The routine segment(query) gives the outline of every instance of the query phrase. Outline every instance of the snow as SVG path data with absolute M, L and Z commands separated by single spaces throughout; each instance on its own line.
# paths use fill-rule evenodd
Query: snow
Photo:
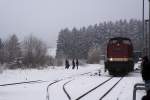
M 137 82 L 141 83 L 143 81 L 138 79 L 140 78 L 134 77 L 126 77 L 118 84 L 120 85 L 117 85 L 115 89 L 113 89 L 109 95 L 104 99 L 109 100 L 110 100 L 110 96 L 112 99 L 113 100 L 118 100 L 116 99 L 123 100 L 132 100 L 133 89 L 133 85 L 137 83 Z M 137 99 L 140 100 L 142 99 Z M 139 98 L 141 98 L 140 96 Z
M 101 83 L 108 79 L 108 77 L 95 77 L 91 76 L 93 77 L 82 77 L 73 81 L 73 84 L 69 84 L 69 86 L 67 86 L 68 91 L 71 91 L 71 93 L 69 93 L 71 96 L 73 100 L 77 99 L 80 95 L 86 93 L 84 92 L 88 91 Z M 78 87 L 73 86 L 75 85 Z M 88 85 L 87 83 L 88 81 Z M 89 100 L 91 100 L 90 98 Z M 95 100 L 94 98 L 93 100 Z
M 71 100 L 75 100 L 76 99 L 83 94 L 93 88 L 106 80 L 111 77 L 111 76 L 104 72 L 104 65 L 102 64 L 88 64 L 84 66 L 79 66 L 79 69 L 71 70 L 73 69 L 65 69 L 64 66 L 60 67 L 54 67 L 54 69 L 50 66 L 49 68 L 40 70 L 34 69 L 28 69 L 20 70 L 22 69 L 12 70 L 4 70 L 0 75 L 0 84 L 5 84 L 18 82 L 27 81 L 42 80 L 46 82 L 26 84 L 28 83 L 23 84 L 4 86 L 0 86 L 0 100 L 46 100 L 46 94 L 47 96 L 46 90 L 48 85 L 56 80 L 64 79 L 61 81 L 56 83 L 49 87 L 49 93 L 48 91 L 49 96 L 49 100 L 68 100 L 67 96 L 64 92 L 63 90 L 63 86 L 66 82 L 70 82 L 69 83 L 65 85 L 66 90 L 70 96 Z M 143 83 L 140 73 L 139 72 L 141 71 L 135 71 L 137 72 L 132 72 L 122 79 L 118 85 L 113 89 L 112 90 L 103 100 L 132 100 L 133 90 L 134 85 L 137 83 Z M 93 91 L 81 99 L 82 100 L 99 100 L 100 97 L 114 84 L 120 79 L 120 77 L 116 77 L 107 83 Z M 145 95 L 145 91 L 137 91 L 137 99 L 135 100 L 141 100 L 141 96 Z M 101 70 L 101 76 L 97 75 L 99 74 L 98 70 Z M 92 72 L 84 75 L 79 75 L 88 72 Z M 135 67 L 139 66 L 140 65 L 136 64 Z
M 88 65 L 88 67 L 87 65 L 85 69 L 85 67 L 80 67 L 79 70 L 74 69 L 76 70 L 69 69 L 67 70 L 63 68 L 65 67 L 55 67 L 55 69 L 52 68 L 52 67 L 45 69 L 41 70 L 33 69 L 28 69 L 20 70 L 22 69 L 16 70 L 6 70 L 1 74 L 0 75 L 0 84 L 12 83 L 16 82 L 25 81 L 40 80 L 46 80 L 48 81 L 57 80 L 67 77 L 71 76 L 75 76 L 81 73 L 87 72 L 91 72 L 90 71 L 99 69 L 100 66 L 98 65 L 94 67 L 91 70 L 91 66 L 93 65 Z

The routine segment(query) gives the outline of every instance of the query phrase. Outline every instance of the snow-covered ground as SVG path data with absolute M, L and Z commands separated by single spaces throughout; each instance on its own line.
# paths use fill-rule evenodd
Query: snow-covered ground
M 76 99 L 83 94 L 106 80 L 111 77 L 106 73 L 104 71 L 104 65 L 96 64 L 90 64 L 92 65 L 79 66 L 79 69 L 77 70 L 68 69 L 64 69 L 64 67 L 55 67 L 54 70 L 52 66 L 46 69 L 40 70 L 31 69 L 21 70 L 8 70 L 2 71 L 4 72 L 0 74 L 0 84 L 16 83 L 17 82 L 27 81 L 42 80 L 46 82 L 33 83 L 29 84 L 28 83 L 13 85 L 4 86 L 0 86 L 0 100 L 46 100 L 47 92 L 47 86 L 56 80 L 64 79 L 61 81 L 56 83 L 49 87 L 49 93 L 48 91 L 49 99 L 50 100 L 68 100 L 67 96 L 64 92 L 63 89 L 63 85 L 67 82 L 69 83 L 65 85 L 66 90 L 71 98 L 71 100 L 75 100 Z M 133 90 L 134 84 L 139 83 L 143 83 L 140 73 L 136 72 L 132 72 L 121 80 L 117 86 L 109 93 L 108 94 L 104 99 L 105 100 L 132 100 Z M 93 91 L 81 99 L 82 100 L 99 100 L 99 99 L 116 81 L 120 79 L 120 77 L 118 77 L 113 79 L 107 83 Z M 141 97 L 146 93 L 143 91 L 137 91 L 137 99 L 135 100 L 141 100 Z M 82 73 L 92 72 L 87 74 L 81 75 Z M 99 70 L 100 70 L 101 74 L 99 77 Z M 135 65 L 136 68 L 139 65 Z

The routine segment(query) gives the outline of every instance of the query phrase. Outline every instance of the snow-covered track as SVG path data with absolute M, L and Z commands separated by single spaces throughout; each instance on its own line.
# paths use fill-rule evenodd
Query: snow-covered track
M 23 84 L 27 84 L 40 83 L 46 82 L 48 81 L 38 80 L 34 80 L 36 81 L 31 81 L 19 82 L 14 83 L 2 84 L 0 86 L 7 86 L 14 85 Z
M 97 86 L 88 91 L 82 95 L 80 96 L 76 99 L 74 100 L 78 100 L 82 98 L 90 93 L 96 89 L 104 84 L 114 78 L 112 77 L 110 78 L 105 81 L 101 83 Z
M 57 80 L 51 83 L 47 86 L 47 91 L 46 100 L 49 100 L 49 88 L 50 86 L 59 82 L 63 80 L 61 79 L 62 80 Z
M 88 72 L 76 75 L 74 77 L 74 75 L 64 78 L 66 79 L 69 78 L 67 79 L 80 76 L 91 74 L 92 74 L 92 72 L 98 71 L 99 73 L 99 70 L 95 69 L 97 70 L 95 70 Z
M 68 93 L 65 87 L 66 85 L 72 81 L 73 80 L 70 80 L 66 82 L 63 86 L 63 90 L 67 96 L 69 100 L 71 100 L 71 97 Z
M 84 94 L 80 96 L 76 99 L 74 100 L 79 100 L 83 98 L 85 99 L 86 98 L 90 95 L 87 94 L 93 93 L 95 93 L 91 91 L 99 90 L 99 88 L 103 88 L 106 86 L 104 85 L 108 86 L 106 84 L 110 83 L 108 84 L 112 83 L 110 82 L 116 80 L 116 78 L 114 77 L 112 77 L 103 82 L 98 85 L 85 93 Z M 104 92 L 95 92 L 96 94 L 101 93 L 101 96 L 99 97 L 100 99 L 98 100 L 101 100 L 110 93 L 113 88 L 115 88 L 115 86 L 124 78 L 122 77 L 120 78 L 118 78 L 120 79 L 116 81 L 110 86 L 112 87 L 108 87 L 108 90 Z M 103 93 L 105 94 L 102 94 Z
M 49 100 L 50 96 L 49 95 L 49 90 L 50 92 L 49 88 L 53 85 L 57 83 L 67 79 L 71 79 L 77 77 L 89 74 L 92 74 L 92 72 L 88 72 L 80 74 L 79 74 L 75 76 L 70 76 L 63 79 L 57 80 L 56 80 L 48 85 L 47 88 L 46 92 L 47 90 L 46 99 L 47 100 Z M 63 90 L 64 92 L 67 96 L 69 100 L 71 100 L 71 98 L 67 92 L 65 88 L 65 84 L 66 85 L 73 80 L 70 80 L 66 82 L 63 86 Z M 100 71 L 98 70 L 93 70 L 96 71 Z
M 98 100 L 101 100 L 113 89 L 123 78 L 124 77 L 121 77 L 109 90 Z

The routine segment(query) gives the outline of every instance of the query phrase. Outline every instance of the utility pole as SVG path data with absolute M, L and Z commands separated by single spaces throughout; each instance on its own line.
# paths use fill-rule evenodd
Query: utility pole
M 143 31 L 142 36 L 143 42 L 145 38 L 144 37 L 144 29 L 145 31 L 144 26 L 144 0 L 143 0 L 143 4 L 142 13 L 142 33 Z M 145 52 L 146 54 L 145 49 L 146 49 L 145 46 L 145 42 L 140 43 L 142 44 L 142 48 L 143 52 L 142 50 L 144 56 L 145 54 L 146 56 Z
M 148 28 L 149 24 L 149 20 L 145 20 L 145 31 L 144 35 L 145 45 L 144 43 L 145 47 L 145 55 L 148 55 L 148 36 L 149 32 L 148 34 L 149 31 L 148 30 L 149 26 Z
M 149 56 L 148 54 L 149 58 L 150 58 L 150 0 L 149 1 L 149 42 L 148 40 L 149 46 L 148 52 Z

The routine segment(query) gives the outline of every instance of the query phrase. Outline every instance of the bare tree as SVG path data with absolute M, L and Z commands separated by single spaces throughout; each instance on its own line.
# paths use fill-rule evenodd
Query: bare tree
M 18 59 L 21 57 L 21 49 L 20 44 L 16 35 L 14 34 L 12 35 L 5 41 L 4 46 L 4 54 L 5 62 L 9 64 L 7 65 L 11 65 L 9 67 L 13 68 L 17 68 L 18 66 L 17 67 L 18 62 L 17 64 Z
M 3 64 L 4 62 L 4 51 L 3 53 L 4 49 L 4 46 L 2 41 L 0 37 L 0 64 Z
M 46 57 L 47 49 L 47 47 L 45 43 L 37 38 L 31 35 L 29 37 L 24 40 L 23 45 L 23 51 L 22 49 L 23 53 L 23 62 L 26 66 L 31 67 L 33 68 L 38 67 L 41 65 L 44 65 L 46 62 L 47 55 Z

